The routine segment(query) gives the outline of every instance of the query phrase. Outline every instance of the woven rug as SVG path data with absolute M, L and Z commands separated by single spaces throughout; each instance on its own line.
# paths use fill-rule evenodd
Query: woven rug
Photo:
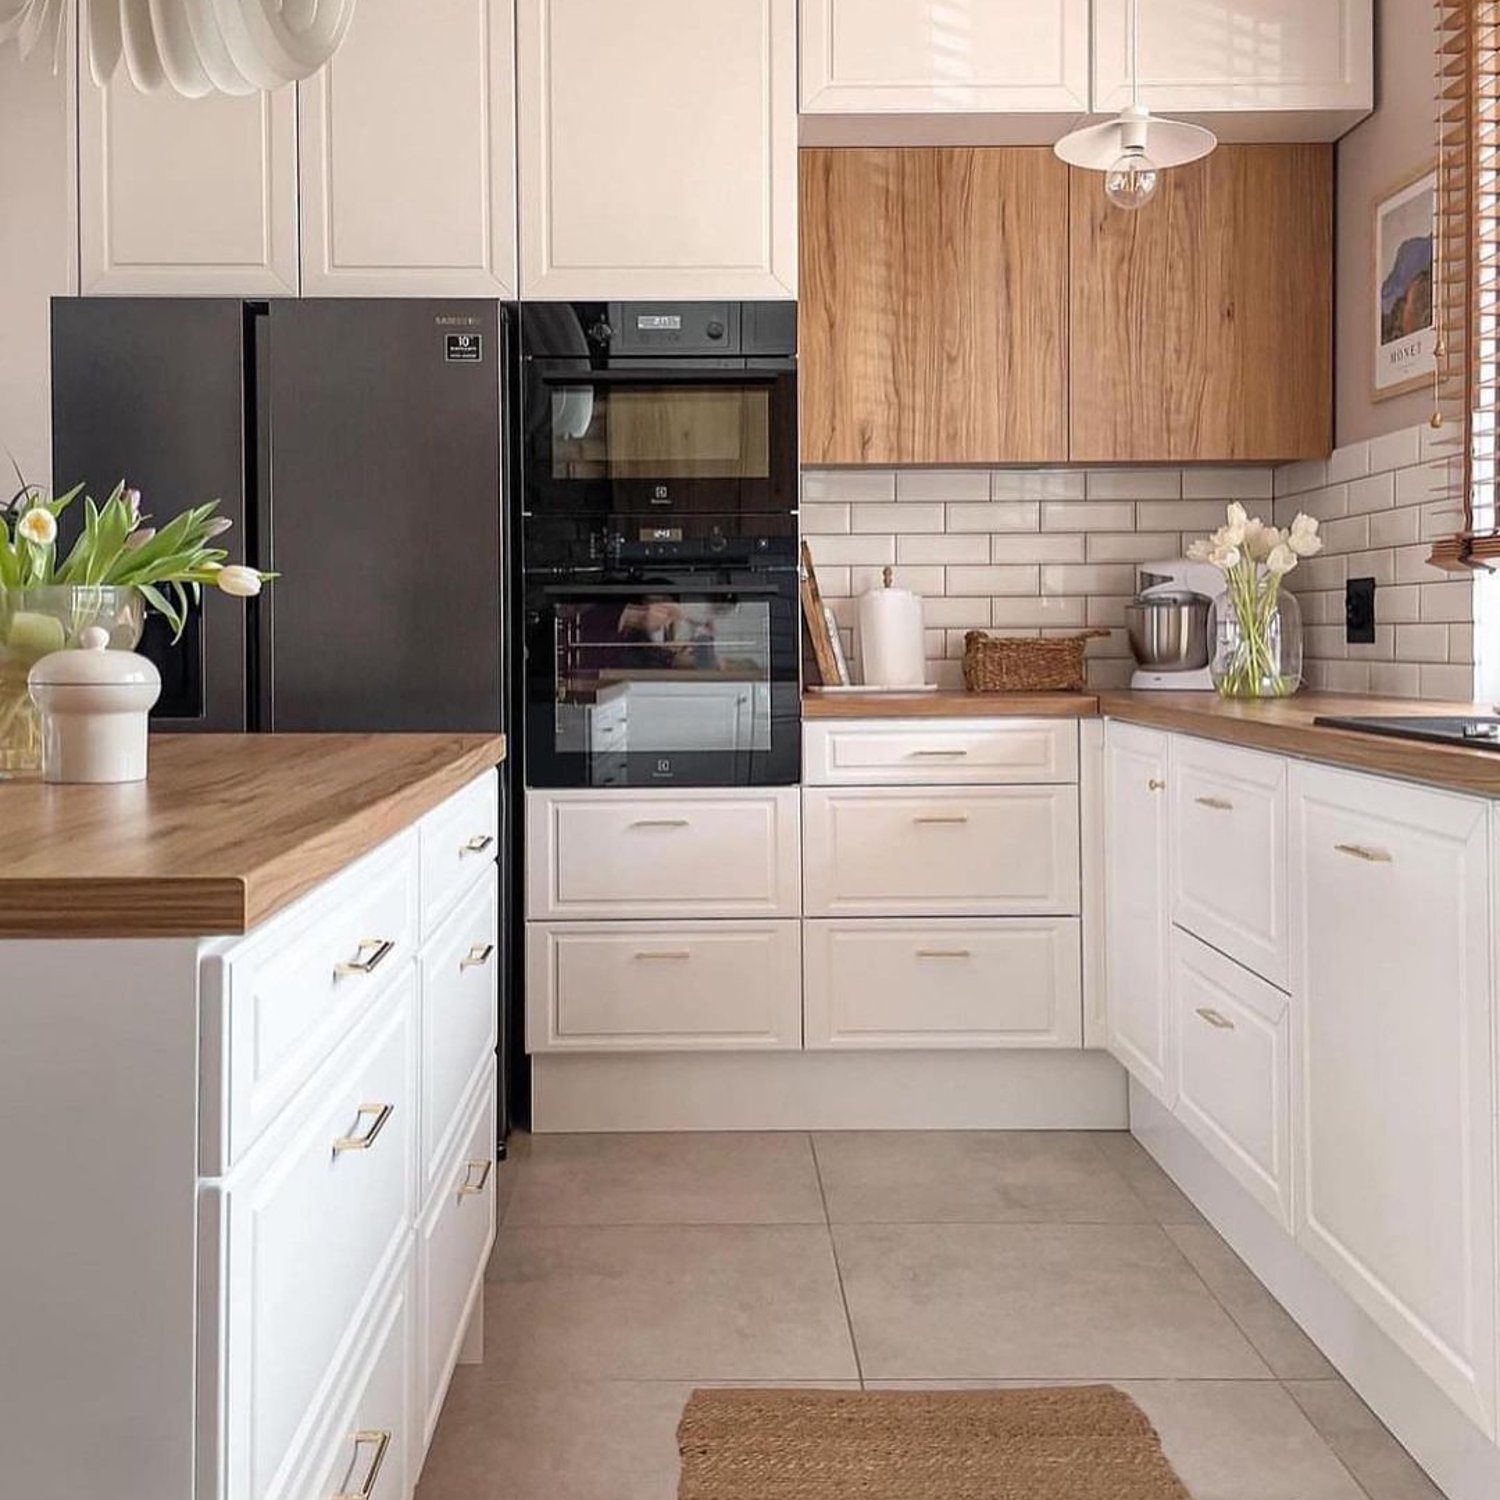
M 1109 1386 L 928 1392 L 872 1392 L 775 1389 L 718 1389 L 693 1392 L 678 1428 L 681 1475 L 678 1500 L 1191 1500 L 1168 1463 L 1150 1421 L 1127 1395 Z

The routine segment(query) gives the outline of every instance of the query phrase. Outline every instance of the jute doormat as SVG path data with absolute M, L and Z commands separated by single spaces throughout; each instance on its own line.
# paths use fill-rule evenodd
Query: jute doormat
M 874 1392 L 779 1389 L 724 1389 L 695 1391 L 677 1430 L 682 1469 L 678 1500 L 1191 1500 L 1170 1466 L 1148 1419 L 1127 1395 L 1108 1386 L 930 1392 Z

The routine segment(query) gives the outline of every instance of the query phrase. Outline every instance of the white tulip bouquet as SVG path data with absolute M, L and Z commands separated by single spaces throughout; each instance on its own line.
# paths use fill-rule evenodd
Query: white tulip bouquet
M 1226 659 L 1216 661 L 1215 677 L 1220 693 L 1227 697 L 1286 696 L 1295 691 L 1299 679 L 1282 671 L 1278 641 L 1274 638 L 1279 617 L 1278 603 L 1283 579 L 1304 560 L 1322 549 L 1317 519 L 1299 512 L 1289 528 L 1280 529 L 1248 514 L 1240 503 L 1229 504 L 1226 523 L 1209 538 L 1193 543 L 1188 550 L 1189 559 L 1209 563 L 1223 571 L 1226 583 L 1225 601 L 1218 605 L 1222 624 L 1225 607 L 1233 611 L 1235 626 Z

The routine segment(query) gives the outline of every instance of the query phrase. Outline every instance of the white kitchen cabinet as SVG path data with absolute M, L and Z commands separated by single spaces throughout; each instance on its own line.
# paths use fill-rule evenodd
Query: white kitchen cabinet
M 514 0 L 442 0 L 438 4 L 414 5 L 408 0 L 361 0 L 351 28 L 333 60 L 299 88 L 299 123 L 303 291 L 312 294 L 516 297 Z
M 298 221 L 296 88 L 239 97 L 214 95 L 201 99 L 137 92 L 122 67 L 108 87 L 99 89 L 84 73 L 79 86 L 79 194 L 80 290 L 85 294 L 271 296 L 298 293 Z
M 1106 1031 L 1108 1048 L 1145 1087 L 1170 1107 L 1175 1097 L 1169 983 L 1169 804 L 1168 795 L 1169 737 L 1161 732 L 1111 721 L 1107 726 L 1105 754 L 1105 861 Z
M 796 295 L 797 212 L 796 0 L 519 0 L 517 12 L 521 261 L 521 295 L 530 298 L 644 299 L 701 298 L 788 298 Z
M 957 5 L 948 0 L 801 0 L 801 110 L 814 114 L 1082 112 L 1088 109 L 1090 0 L 1001 0 Z
M 1213 127 L 1226 139 L 1333 140 L 1374 107 L 1373 0 L 1139 0 L 1139 73 L 1141 102 L 1158 113 L 1213 114 Z M 1095 0 L 1093 110 L 1114 112 L 1131 102 L 1128 21 L 1130 0 Z
M 803 785 L 1067 784 L 1079 780 L 1079 723 L 1072 719 L 916 719 L 812 720 L 803 725 Z
M 1296 765 L 1291 780 L 1292 997 L 1297 1021 L 1292 1051 L 1299 1168 L 1295 1191 L 1297 1240 L 1419 1367 L 1482 1429 L 1494 1434 L 1496 1382 L 1494 1117 L 1487 803 L 1483 801 L 1332 769 Z

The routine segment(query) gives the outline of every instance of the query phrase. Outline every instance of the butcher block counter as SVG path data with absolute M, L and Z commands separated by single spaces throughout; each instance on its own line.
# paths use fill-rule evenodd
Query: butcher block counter
M 1098 696 L 1091 692 L 983 693 L 949 689 L 923 693 L 807 692 L 803 698 L 803 714 L 806 719 L 941 718 L 1054 717 L 1092 717 L 1097 713 Z
M 0 829 L 4 829 L 5 857 L 0 866 L 0 937 L 162 937 L 244 933 L 419 819 L 505 757 L 504 736 L 438 734 L 370 735 L 160 735 L 151 740 L 149 779 L 142 783 L 101 786 L 54 786 L 35 781 L 0 782 Z

